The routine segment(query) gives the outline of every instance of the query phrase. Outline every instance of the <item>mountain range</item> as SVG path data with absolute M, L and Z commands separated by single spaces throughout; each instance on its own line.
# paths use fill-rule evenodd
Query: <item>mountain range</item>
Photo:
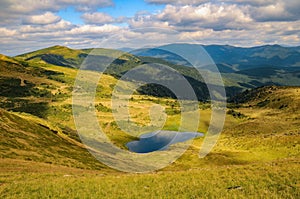
M 187 60 L 176 54 L 164 49 L 173 49 L 176 51 L 183 51 L 191 54 L 195 53 L 195 49 L 204 49 L 214 62 L 216 67 L 209 66 L 211 65 L 202 66 L 200 70 L 205 70 L 215 72 L 216 68 L 221 73 L 226 89 L 227 97 L 230 98 L 244 90 L 269 85 L 293 86 L 300 85 L 300 47 L 285 47 L 278 45 L 269 45 L 246 48 L 223 45 L 207 45 L 185 44 L 168 44 L 170 45 L 160 47 L 140 49 L 127 49 L 128 52 L 111 49 L 72 49 L 61 46 L 55 46 L 24 54 L 16 56 L 15 59 L 25 62 L 29 62 L 34 64 L 41 63 L 67 67 L 74 68 L 82 68 L 104 72 L 119 78 L 128 71 L 139 65 L 153 63 L 163 64 L 169 66 L 178 71 L 188 80 L 194 89 L 199 99 L 204 101 L 209 99 L 207 88 L 202 78 Z M 153 92 L 153 88 L 158 86 L 149 85 L 140 91 L 145 94 L 157 94 L 157 96 L 166 96 L 170 97 L 174 96 L 170 92 L 160 87 Z M 145 74 L 137 74 L 137 76 L 147 75 L 145 71 Z
M 158 54 L 149 54 L 148 49 L 137 52 L 126 52 L 109 49 L 86 49 L 78 50 L 60 46 L 54 46 L 14 57 L 0 55 L 0 160 L 0 198 L 79 198 L 119 198 L 125 194 L 128 198 L 138 198 L 144 194 L 145 198 L 161 196 L 167 194 L 172 198 L 177 197 L 181 193 L 187 193 L 186 198 L 205 197 L 210 196 L 214 198 L 222 197 L 230 198 L 234 195 L 239 198 L 255 197 L 296 198 L 299 193 L 299 178 L 300 124 L 299 111 L 300 101 L 299 66 L 275 50 L 276 57 L 286 61 L 286 65 L 277 65 L 273 64 L 261 65 L 249 56 L 248 67 L 242 67 L 228 58 L 228 63 L 226 57 L 233 54 L 228 53 L 218 64 L 229 98 L 222 133 L 212 151 L 205 157 L 199 159 L 198 155 L 211 124 L 212 112 L 206 85 L 201 75 L 183 59 L 173 54 L 163 51 Z M 153 128 L 152 121 L 163 121 L 162 130 L 179 131 L 182 120 L 182 107 L 171 91 L 152 83 L 141 86 L 129 99 L 129 116 L 123 117 L 117 122 L 114 116 L 120 106 L 112 103 L 112 93 L 117 83 L 121 89 L 126 89 L 135 81 L 142 81 L 141 76 L 153 74 L 153 70 L 138 71 L 133 79 L 125 79 L 124 75 L 136 67 L 145 64 L 156 66 L 166 65 L 180 72 L 191 84 L 200 100 L 197 109 L 186 110 L 199 112 L 200 117 L 197 132 L 203 132 L 205 137 L 195 138 L 189 147 L 181 157 L 166 167 L 157 171 L 145 174 L 129 174 L 113 169 L 98 161 L 86 149 L 95 150 L 100 154 L 111 148 L 100 150 L 83 144 L 77 132 L 78 127 L 74 120 L 75 116 L 87 111 L 96 115 L 100 126 L 111 143 L 122 150 L 128 150 L 125 144 L 140 139 L 124 132 L 120 125 L 134 123 L 133 130 L 139 134 L 144 127 Z M 100 76 L 98 71 L 104 72 L 97 85 L 94 100 L 83 105 L 74 102 L 72 93 L 81 87 L 73 86 L 80 66 L 83 86 L 89 85 L 90 75 Z M 298 60 L 297 48 L 290 52 L 287 47 L 288 55 Z M 206 74 L 214 73 L 209 66 L 205 66 Z M 97 136 L 88 142 L 98 144 Z M 154 157 L 149 160 L 149 164 L 160 160 Z M 159 78 L 169 78 L 168 74 L 161 74 Z M 265 53 L 263 59 L 273 59 Z M 83 118 L 84 122 L 89 125 L 90 120 Z M 163 53 L 167 53 L 165 57 L 157 57 Z M 164 151 L 156 151 L 163 154 L 170 155 Z M 277 86 L 275 85 L 299 85 L 297 86 Z M 111 155 L 107 160 L 114 160 Z M 189 123 L 195 119 L 188 118 Z M 273 48 L 269 46 L 259 48 Z M 249 63 L 254 63 L 250 68 Z

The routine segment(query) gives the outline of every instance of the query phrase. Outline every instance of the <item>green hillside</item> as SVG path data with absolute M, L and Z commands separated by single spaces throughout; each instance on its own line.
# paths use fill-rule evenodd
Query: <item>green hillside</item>
M 62 46 L 55 46 L 51 47 L 39 50 L 33 52 L 20 55 L 15 58 L 26 61 L 32 61 L 40 63 L 47 63 L 60 66 L 71 67 L 78 67 L 90 51 L 91 50 L 75 50 Z
M 269 45 L 245 48 L 226 45 L 209 45 L 187 44 L 171 44 L 154 48 L 148 48 L 135 50 L 131 51 L 134 55 L 147 57 L 159 63 L 163 63 L 160 60 L 171 63 L 185 66 L 183 74 L 190 70 L 191 63 L 172 52 L 187 52 L 195 57 L 199 56 L 199 52 L 206 51 L 216 65 L 216 67 L 209 65 L 200 67 L 200 69 L 215 72 L 220 72 L 226 87 L 227 97 L 232 97 L 244 90 L 269 85 L 292 86 L 296 86 L 300 84 L 300 71 L 299 67 L 300 59 L 300 55 L 298 51 L 298 47 L 285 47 L 278 45 Z
M 122 198 L 162 196 L 166 198 L 177 198 L 178 194 L 182 197 L 188 198 L 195 197 L 218 197 L 222 198 L 235 197 L 242 198 L 273 197 L 296 198 L 299 194 L 299 131 L 300 125 L 298 115 L 293 109 L 278 109 L 274 110 L 266 107 L 248 107 L 248 103 L 255 103 L 263 98 L 255 98 L 238 108 L 234 104 L 231 109 L 236 113 L 241 113 L 244 117 L 228 112 L 224 131 L 213 151 L 203 159 L 198 159 L 198 150 L 203 139 L 196 140 L 182 157 L 168 167 L 158 172 L 147 174 L 126 174 L 108 169 L 97 162 L 82 148 L 80 144 L 64 134 L 58 127 L 53 125 L 48 121 L 22 113 L 15 113 L 1 110 L 1 132 L 4 140 L 1 144 L 1 155 L 0 180 L 1 184 L 0 193 L 2 197 L 7 198 L 64 197 L 72 198 L 83 197 L 101 197 L 118 198 L 121 194 Z M 295 94 L 300 88 L 284 88 L 276 87 L 273 93 L 264 93 L 270 98 L 280 95 L 284 98 L 289 97 L 290 104 L 297 103 L 298 98 Z M 209 118 L 209 114 L 203 109 L 202 120 Z
M 129 53 L 111 49 L 88 49 L 78 50 L 60 46 L 55 46 L 14 57 L 18 60 L 27 61 L 34 65 L 40 66 L 41 64 L 67 67 L 72 68 L 80 68 L 90 70 L 103 72 L 118 78 L 137 66 L 152 63 L 168 66 L 178 71 L 189 81 L 196 93 L 199 100 L 206 101 L 210 98 L 207 87 L 204 83 L 202 75 L 210 75 L 206 72 L 213 70 L 211 66 L 207 66 L 200 68 L 203 70 L 201 75 L 182 58 L 175 54 L 159 48 L 134 50 Z M 299 52 L 293 48 L 289 48 L 276 45 L 272 46 L 264 46 L 249 48 L 242 48 L 230 46 L 209 45 L 203 47 L 213 59 L 222 76 L 225 86 L 227 97 L 230 98 L 245 90 L 268 85 L 291 86 L 296 86 L 300 84 L 300 71 L 298 66 L 299 58 Z M 140 94 L 153 95 L 157 97 L 170 97 L 174 96 L 164 89 L 153 85 L 147 85 Z M 180 44 L 166 45 L 166 48 L 175 49 L 181 48 L 189 52 L 193 53 L 194 47 L 201 48 L 199 45 Z M 147 71 L 144 71 L 135 77 L 132 81 L 137 81 L 139 76 L 148 76 Z
M 37 162 L 50 164 L 67 166 L 76 168 L 97 169 L 106 168 L 92 157 L 81 143 L 67 136 L 68 131 L 62 131 L 59 127 L 53 126 L 45 120 L 40 119 L 27 114 L 21 113 L 8 112 L 2 109 L 0 111 L 0 121 L 1 143 L 0 142 L 1 159 L 11 159 L 31 161 L 33 165 Z
M 6 56 L 0 56 L 0 131 L 1 135 L 0 150 L 0 198 L 121 198 L 158 198 L 293 198 L 297 198 L 300 194 L 299 176 L 300 138 L 299 97 L 300 87 L 290 87 L 272 86 L 248 90 L 235 97 L 228 106 L 224 128 L 218 141 L 212 152 L 202 159 L 197 157 L 204 138 L 196 138 L 183 156 L 167 167 L 158 171 L 146 174 L 129 174 L 111 169 L 96 160 L 83 146 L 77 134 L 72 114 L 72 92 L 78 69 L 48 63 L 35 58 L 27 61 L 20 57 L 11 58 Z M 98 84 L 95 100 L 96 113 L 100 125 L 113 144 L 126 151 L 125 143 L 138 139 L 122 132 L 114 120 L 111 99 L 112 90 L 119 80 L 114 76 L 103 74 Z M 181 118 L 179 105 L 176 99 L 143 95 L 136 93 L 130 98 L 129 107 L 132 120 L 142 126 L 148 126 L 150 121 L 149 112 L 155 104 L 163 107 L 167 116 L 163 130 L 178 130 Z M 211 117 L 210 103 L 199 102 L 200 121 L 198 131 L 206 133 Z M 101 75 L 98 71 L 84 70 L 83 75 Z M 133 82 L 120 80 L 120 84 L 124 89 Z M 135 59 L 132 57 L 131 61 L 138 63 L 142 58 Z
M 19 60 L 28 61 L 32 63 L 44 63 L 59 66 L 74 68 L 79 68 L 85 59 L 89 56 L 90 60 L 94 58 L 98 59 L 98 61 L 102 59 L 105 60 L 111 60 L 115 62 L 111 65 L 121 65 L 129 61 L 137 62 L 139 60 L 133 58 L 135 57 L 131 55 L 118 50 L 110 49 L 96 48 L 98 49 L 72 49 L 62 46 L 54 46 L 47 48 L 28 53 L 16 56 L 15 58 Z M 85 68 L 90 69 L 99 70 L 99 68 Z
M 154 63 L 163 64 L 172 68 L 178 71 L 186 77 L 193 87 L 197 94 L 198 99 L 204 101 L 209 98 L 207 87 L 205 85 L 202 78 L 194 68 L 187 68 L 187 67 L 169 63 L 163 60 L 149 57 L 137 57 L 128 53 L 117 50 L 109 49 L 96 49 L 76 50 L 61 46 L 52 47 L 25 54 L 14 57 L 18 60 L 26 61 L 34 65 L 39 65 L 43 64 L 47 65 L 58 66 L 73 68 L 77 68 L 81 67 L 81 69 L 104 72 L 106 74 L 112 75 L 117 78 L 119 78 L 128 71 L 136 67 L 137 66 L 149 63 Z M 170 97 L 173 96 L 167 93 L 163 88 L 151 87 L 147 89 L 143 89 L 142 94 L 166 97 Z M 140 76 L 147 76 L 148 71 L 141 71 L 142 73 L 134 77 L 131 81 L 141 81 L 137 78 Z
M 69 87 L 68 82 L 71 84 L 67 76 L 63 72 L 52 70 L 34 65 L 28 62 L 22 61 L 18 61 L 14 59 L 5 57 L 5 58 L 0 59 L 1 68 L 0 69 L 0 76 L 1 86 L 0 98 L 1 107 L 10 110 L 21 112 L 26 112 L 35 115 L 39 117 L 46 118 L 50 107 L 49 104 L 55 101 L 61 101 L 70 95 L 71 87 Z

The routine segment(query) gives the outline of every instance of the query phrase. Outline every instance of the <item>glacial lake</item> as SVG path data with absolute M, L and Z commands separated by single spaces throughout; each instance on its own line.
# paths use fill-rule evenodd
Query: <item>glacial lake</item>
M 203 133 L 195 132 L 187 132 L 167 131 L 157 131 L 155 132 L 147 133 L 140 136 L 138 141 L 132 141 L 127 143 L 126 145 L 131 152 L 142 153 L 147 153 L 160 150 L 165 150 L 171 145 L 180 142 L 184 142 L 191 139 L 204 136 L 204 134 Z

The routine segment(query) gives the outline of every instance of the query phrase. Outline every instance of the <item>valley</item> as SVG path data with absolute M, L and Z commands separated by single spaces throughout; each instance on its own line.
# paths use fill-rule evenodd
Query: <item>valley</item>
M 77 134 L 74 119 L 74 106 L 71 93 L 78 88 L 74 86 L 79 67 L 83 64 L 85 68 L 80 72 L 88 77 L 92 75 L 102 75 L 97 85 L 94 106 L 99 125 L 113 144 L 123 150 L 128 150 L 125 144 L 138 139 L 121 131 L 114 119 L 114 108 L 111 102 L 114 87 L 117 83 L 124 89 L 130 87 L 135 82 L 120 78 L 128 71 L 136 66 L 150 62 L 161 63 L 181 72 L 197 93 L 200 119 L 197 131 L 206 134 L 211 120 L 212 111 L 208 91 L 201 77 L 194 73 L 194 69 L 184 64 L 184 60 L 170 55 L 159 57 L 152 51 L 145 51 L 134 53 L 108 49 L 100 49 L 99 54 L 91 56 L 113 61 L 108 70 L 104 70 L 100 62 L 95 69 L 92 65 L 84 65 L 84 60 L 92 49 L 76 50 L 61 46 L 56 46 L 13 57 L 0 55 L 0 130 L 1 134 L 0 153 L 0 198 L 157 198 L 296 198 L 300 196 L 299 172 L 300 164 L 300 101 L 299 50 L 275 46 L 267 46 L 249 50 L 252 54 L 244 49 L 225 46 L 209 46 L 205 48 L 218 55 L 217 51 L 224 48 L 239 54 L 238 49 L 246 55 L 237 60 L 249 59 L 245 64 L 235 63 L 231 59 L 226 64 L 223 57 L 215 57 L 224 82 L 228 101 L 224 126 L 217 143 L 209 154 L 203 158 L 198 157 L 199 150 L 205 137 L 196 137 L 182 156 L 168 166 L 159 170 L 143 174 L 127 173 L 115 170 L 100 162 L 91 155 Z M 181 113 L 179 101 L 167 89 L 148 84 L 130 97 L 129 106 L 130 119 L 141 127 L 148 126 L 153 118 L 148 115 L 152 108 L 159 105 L 164 110 L 166 117 L 162 129 L 168 131 L 179 131 Z M 264 66 L 265 62 L 272 64 L 278 63 L 278 59 L 285 63 L 274 67 Z M 90 78 L 85 78 L 83 86 L 89 85 Z M 160 122 L 164 120 L 158 114 L 156 119 Z M 284 62 L 285 57 L 296 62 Z M 77 107 L 75 110 L 84 110 L 88 107 Z M 254 53 L 257 57 L 250 60 Z M 133 129 L 140 133 L 142 129 Z

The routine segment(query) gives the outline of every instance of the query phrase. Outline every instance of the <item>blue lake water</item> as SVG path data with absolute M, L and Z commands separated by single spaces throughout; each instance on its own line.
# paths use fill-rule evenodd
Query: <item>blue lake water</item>
M 127 143 L 126 145 L 131 152 L 142 153 L 147 153 L 160 150 L 164 150 L 168 148 L 171 145 L 179 142 L 183 142 L 197 137 L 201 137 L 205 135 L 203 133 L 195 132 L 188 132 L 166 131 L 157 131 L 155 132 L 147 133 L 140 136 L 138 141 L 132 141 Z

